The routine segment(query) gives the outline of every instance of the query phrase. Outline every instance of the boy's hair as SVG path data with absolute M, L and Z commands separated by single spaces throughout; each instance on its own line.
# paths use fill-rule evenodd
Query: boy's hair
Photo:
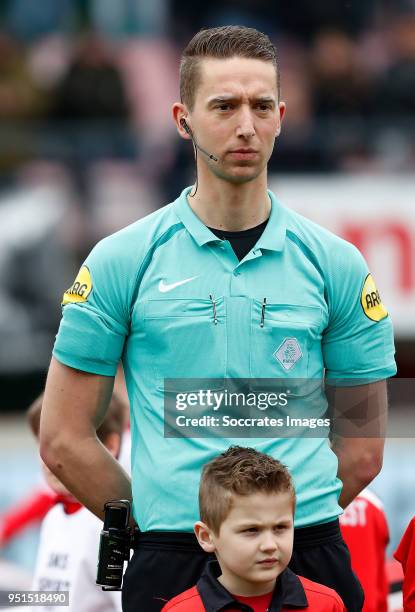
M 125 426 L 127 405 L 117 393 L 113 393 L 108 409 L 103 421 L 97 430 L 97 436 L 102 443 L 110 433 L 115 433 L 121 436 Z M 27 421 L 35 437 L 39 438 L 41 412 L 44 394 L 42 393 L 29 407 L 27 411 Z
M 276 49 L 267 35 L 253 28 L 233 25 L 219 27 L 201 30 L 193 37 L 184 50 L 181 58 L 180 69 L 180 94 L 181 100 L 189 109 L 193 110 L 196 90 L 200 83 L 200 59 L 207 58 L 227 59 L 234 57 L 240 57 L 254 59 L 258 59 L 272 63 L 275 67 L 278 97 L 280 99 L 280 79 Z
M 291 476 L 285 465 L 268 455 L 251 448 L 232 446 L 225 452 L 216 457 L 203 467 L 199 491 L 199 507 L 201 520 L 218 535 L 221 525 L 228 515 L 232 507 L 234 494 L 244 496 L 259 492 L 270 494 L 287 492 L 292 496 L 294 513 L 296 500 L 295 490 Z

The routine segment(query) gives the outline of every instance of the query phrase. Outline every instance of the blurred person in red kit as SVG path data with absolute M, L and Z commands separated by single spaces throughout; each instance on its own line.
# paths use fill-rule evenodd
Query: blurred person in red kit
M 365 600 L 362 612 L 387 612 L 388 581 L 386 572 L 385 557 L 386 548 L 389 541 L 389 532 L 386 518 L 382 503 L 373 492 L 365 488 L 346 508 L 340 519 L 341 532 L 350 552 L 352 567 L 359 579 L 365 594 Z
M 415 612 L 415 517 L 413 517 L 408 526 L 394 555 L 395 559 L 401 563 L 404 572 L 403 593 L 404 612 Z

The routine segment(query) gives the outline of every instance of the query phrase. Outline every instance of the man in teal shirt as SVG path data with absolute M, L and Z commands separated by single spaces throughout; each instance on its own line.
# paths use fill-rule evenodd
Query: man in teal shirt
M 281 101 L 275 50 L 267 37 L 253 29 L 229 26 L 200 32 L 190 42 L 183 55 L 180 74 L 181 102 L 174 105 L 173 114 L 180 136 L 192 141 L 197 159 L 197 184 L 184 190 L 176 201 L 100 242 L 87 258 L 71 288 L 64 295 L 64 309 L 47 383 L 41 434 L 41 454 L 51 469 L 84 504 L 100 517 L 105 501 L 116 498 L 133 499 L 133 516 L 142 533 L 143 548 L 151 548 L 151 554 L 138 548 L 127 571 L 124 598 L 124 609 L 159 610 L 162 602 L 196 582 L 205 558 L 194 546 L 190 533 L 197 516 L 197 493 L 201 466 L 232 443 L 232 437 L 164 437 L 164 379 L 330 379 L 348 406 L 377 395 L 371 411 L 380 416 L 386 413 L 386 378 L 395 374 L 392 325 L 361 254 L 351 245 L 281 205 L 267 187 L 267 164 L 280 129 L 286 105 Z M 338 513 L 377 475 L 382 463 L 383 440 L 378 438 L 338 438 L 331 448 L 326 438 L 254 438 L 251 431 L 244 442 L 285 462 L 294 476 L 298 501 L 296 516 L 296 548 L 292 563 L 294 571 L 338 590 L 349 610 L 361 610 L 361 593 L 339 534 Z M 132 484 L 95 438 L 95 429 L 105 414 L 119 360 L 122 359 L 131 406 L 132 452 Z M 321 416 L 321 405 L 310 410 L 310 417 Z M 183 546 L 191 557 L 183 558 Z

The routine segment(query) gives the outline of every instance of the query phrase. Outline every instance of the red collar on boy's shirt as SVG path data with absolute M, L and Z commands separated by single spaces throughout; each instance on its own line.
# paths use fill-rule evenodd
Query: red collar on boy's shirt
M 55 500 L 55 504 L 62 503 L 65 514 L 72 514 L 80 510 L 84 506 L 72 497 L 65 495 L 58 495 L 57 493 Z

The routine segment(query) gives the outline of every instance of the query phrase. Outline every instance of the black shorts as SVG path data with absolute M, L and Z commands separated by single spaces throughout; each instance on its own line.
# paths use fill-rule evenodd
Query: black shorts
M 193 533 L 146 532 L 140 534 L 137 545 L 124 577 L 122 603 L 124 612 L 159 612 L 168 600 L 196 584 L 208 559 L 214 557 L 202 551 Z M 295 573 L 335 589 L 342 598 L 348 612 L 361 612 L 363 604 L 363 591 L 357 578 L 351 569 L 350 554 L 341 534 L 338 520 L 325 524 L 295 530 L 293 555 L 289 566 Z

